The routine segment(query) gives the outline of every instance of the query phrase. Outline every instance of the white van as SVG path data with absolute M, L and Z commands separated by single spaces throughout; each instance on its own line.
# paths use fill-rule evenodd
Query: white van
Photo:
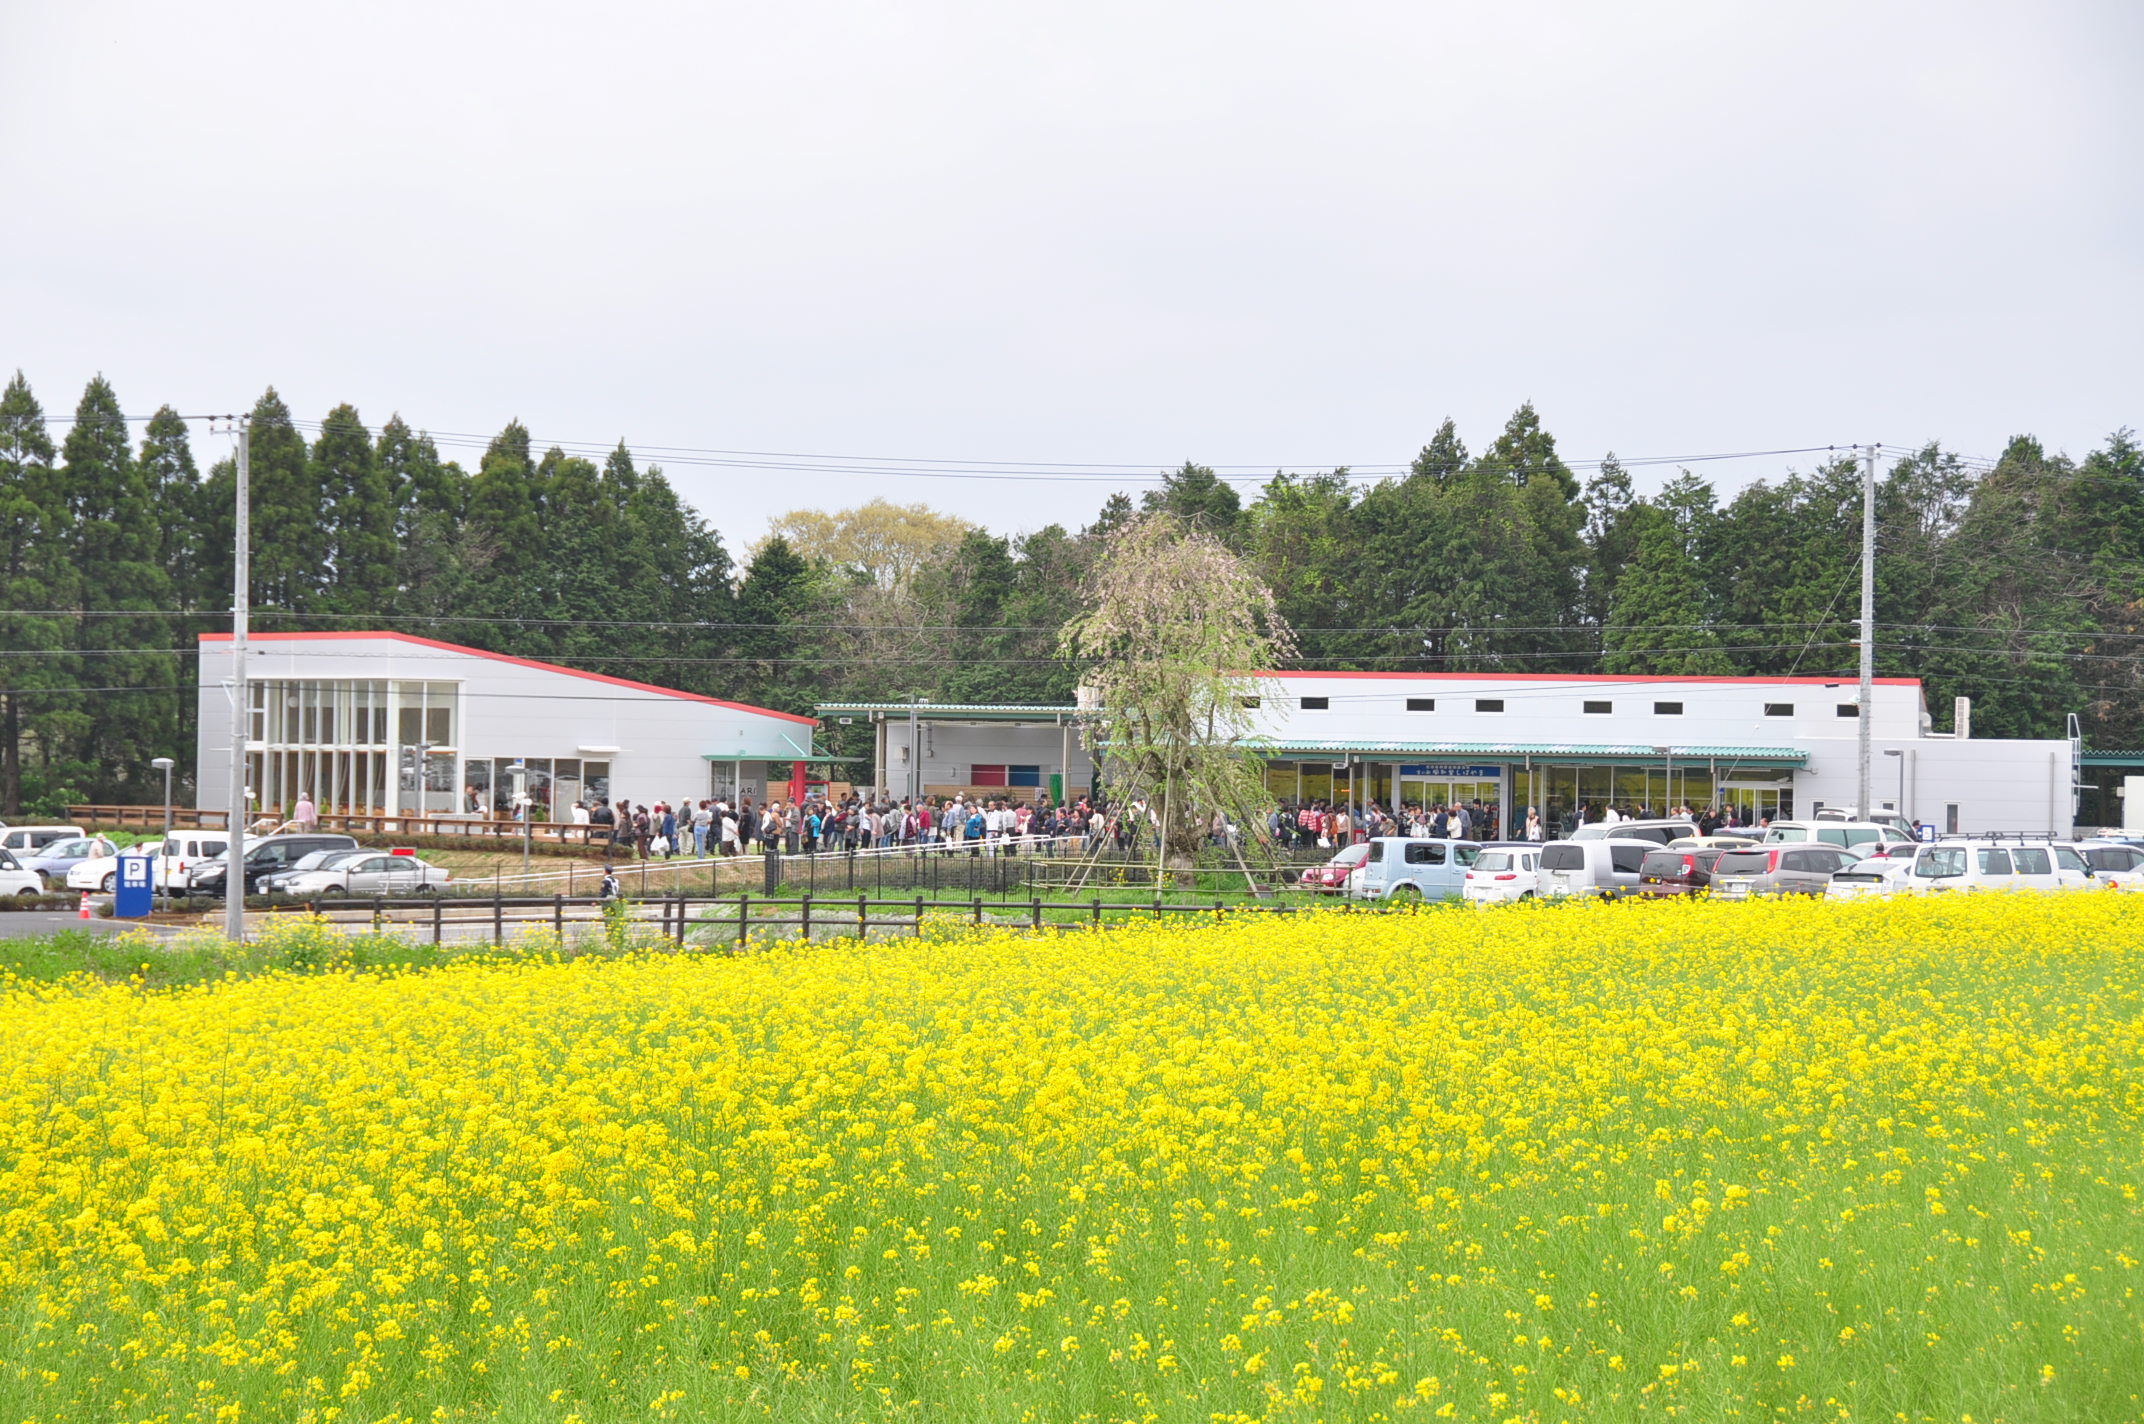
M 1849 821 L 1820 817 L 1810 821 L 1791 820 L 1773 822 L 1763 835 L 1763 843 L 1770 844 L 1818 843 L 1859 850 L 1865 847 L 1864 855 L 1871 853 L 1876 846 L 1915 844 L 1915 837 L 1891 824 L 1866 821 Z
M 61 824 L 43 824 L 0 828 L 0 848 L 10 852 L 18 858 L 34 854 L 51 844 L 84 835 L 84 831 L 77 826 Z
M 1534 845 L 1493 845 L 1485 848 L 1465 874 L 1461 897 L 1471 904 L 1492 904 L 1511 903 L 1534 899 L 1540 888 L 1539 864 L 1541 847 Z
M 1372 838 L 1368 843 L 1370 851 L 1361 868 L 1348 877 L 1348 895 L 1358 899 L 1396 899 L 1417 897 L 1428 900 L 1456 899 L 1463 889 L 1465 873 L 1483 848 L 1477 843 L 1460 840 L 1393 836 Z
M 219 860 L 228 848 L 228 833 L 223 831 L 174 830 L 165 841 L 165 853 L 158 856 L 152 869 L 152 882 L 158 890 L 168 893 L 185 893 L 190 887 L 193 870 L 202 864 Z
M 1539 876 L 1539 893 L 1543 899 L 1604 897 L 1617 898 L 1633 893 L 1639 884 L 1640 868 L 1647 854 L 1662 847 L 1651 839 L 1630 838 L 1551 841 L 1542 847 Z
M 1914 859 L 1912 872 L 1905 878 L 1905 889 L 1922 894 L 1956 891 L 2056 891 L 2069 888 L 2058 873 L 2052 849 L 2046 845 L 2032 846 L 1946 840 L 1922 847 Z
M 1662 847 L 1675 840 L 1700 836 L 1700 829 L 1692 820 L 1681 818 L 1657 818 L 1653 819 L 1622 819 L 1615 822 L 1590 822 L 1580 826 L 1568 839 L 1576 841 L 1623 839 L 1640 839 Z

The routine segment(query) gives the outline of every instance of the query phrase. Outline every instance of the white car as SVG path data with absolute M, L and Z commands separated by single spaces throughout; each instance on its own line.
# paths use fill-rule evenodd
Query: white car
M 44 889 L 42 879 L 38 874 L 22 867 L 15 859 L 12 853 L 4 848 L 0 848 L 0 895 L 20 897 L 33 897 L 42 893 Z
M 1864 859 L 1833 875 L 1826 886 L 1825 897 L 1834 900 L 1879 897 L 1911 892 L 1907 880 L 1913 868 L 1911 857 L 1891 856 Z
M 122 852 L 109 855 L 102 855 L 80 862 L 66 872 L 66 883 L 68 890 L 113 893 L 117 889 L 119 862 Z M 149 842 L 129 849 L 122 854 L 155 857 L 161 852 L 161 842 Z
M 1943 841 L 1920 848 L 1905 882 L 1912 893 L 1921 894 L 1963 891 L 2057 891 L 2069 888 L 2057 871 L 2054 854 L 2047 845 L 2027 846 L 1958 841 Z
M 2125 842 L 2108 840 L 2078 842 L 2076 849 L 2090 867 L 2097 884 L 2125 890 L 2144 889 L 2144 850 Z
M 374 853 L 288 876 L 278 888 L 280 893 L 299 898 L 351 895 L 383 896 L 438 893 L 451 880 L 450 872 L 409 855 Z
M 1533 899 L 1539 891 L 1540 850 L 1533 848 L 1486 848 L 1467 871 L 1462 889 L 1462 899 L 1469 904 L 1503 904 Z

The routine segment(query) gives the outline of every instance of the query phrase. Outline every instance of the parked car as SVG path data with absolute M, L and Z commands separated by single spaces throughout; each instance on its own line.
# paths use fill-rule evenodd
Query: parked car
M 43 892 L 43 881 L 37 874 L 24 868 L 9 851 L 0 848 L 0 895 L 24 897 L 33 897 Z
M 1650 852 L 1640 864 L 1637 894 L 1653 898 L 1667 898 L 1693 894 L 1708 887 L 1714 865 L 1721 856 L 1733 850 L 1746 848 L 1746 843 L 1734 845 L 1710 845 L 1679 841 L 1668 847 Z
M 1582 825 L 1567 839 L 1577 841 L 1609 839 L 1645 840 L 1661 846 L 1675 840 L 1700 836 L 1700 828 L 1691 820 L 1679 818 L 1625 819 L 1613 823 L 1595 822 Z
M 1850 848 L 1887 844 L 1913 845 L 1917 843 L 1912 835 L 1891 825 L 1872 822 L 1854 822 L 1822 818 L 1808 821 L 1775 821 L 1763 835 L 1764 844 L 1818 843 Z
M 274 894 L 283 892 L 288 882 L 296 876 L 318 870 L 332 868 L 345 861 L 368 856 L 377 852 L 361 848 L 314 851 L 302 857 L 286 868 L 261 876 L 256 882 L 256 892 L 262 894 Z
M 159 889 L 174 893 L 185 893 L 190 889 L 192 875 L 196 867 L 220 859 L 228 848 L 227 832 L 178 829 L 163 839 L 163 851 L 153 868 L 152 882 Z
M 1825 895 L 1832 876 L 1866 858 L 1850 850 L 1827 844 L 1794 845 L 1790 843 L 1727 851 L 1715 862 L 1708 890 L 1717 899 L 1739 899 L 1788 894 Z
M 1358 899 L 1384 899 L 1417 897 L 1430 900 L 1457 898 L 1463 888 L 1465 872 L 1484 848 L 1479 843 L 1450 839 L 1393 836 L 1372 838 L 1367 844 L 1369 852 L 1359 872 L 1350 877 L 1348 895 Z
M 2101 839 L 2079 842 L 2075 848 L 2091 870 L 2096 881 L 2116 888 L 2127 889 L 2144 888 L 2144 850 L 2128 843 Z
M 90 858 L 79 862 L 66 873 L 66 885 L 69 890 L 99 891 L 112 894 L 117 888 L 120 855 L 153 856 L 159 852 L 161 842 L 148 842 L 130 848 L 126 851 Z
M 1906 882 L 1913 869 L 1913 856 L 1909 854 L 1870 855 L 1834 874 L 1826 888 L 1826 898 L 1843 899 L 1878 897 L 1911 892 Z
M 50 842 L 40 850 L 18 857 L 19 863 L 25 868 L 41 875 L 47 885 L 57 887 L 65 885 L 70 871 L 83 861 L 116 854 L 116 844 L 100 836 L 76 836 Z
M 1621 898 L 1636 889 L 1644 858 L 1662 846 L 1651 839 L 1620 839 L 1590 838 L 1548 842 L 1541 849 L 1539 894 L 1544 898 Z
M 1878 811 L 1866 816 L 1858 815 L 1858 808 L 1845 806 L 1819 806 L 1813 813 L 1813 819 L 1820 821 L 1839 821 L 1878 825 L 1897 832 L 1899 836 L 1907 840 L 1918 840 L 1915 826 L 1903 816 L 1894 812 Z
M 2054 891 L 2064 889 L 2049 848 L 2005 845 L 1946 840 L 1921 847 L 1906 883 L 1914 894 L 1979 891 Z
M 1539 891 L 1540 847 L 1531 845 L 1501 845 L 1485 848 L 1465 872 L 1461 897 L 1469 903 L 1482 904 L 1512 903 L 1534 899 Z
M 322 833 L 296 833 L 269 837 L 246 843 L 244 862 L 244 894 L 256 894 L 261 877 L 286 869 L 304 856 L 315 851 L 358 849 L 355 839 L 349 835 Z M 228 852 L 216 860 L 196 865 L 190 875 L 190 894 L 222 897 L 226 892 L 230 866 Z
M 390 895 L 438 893 L 451 880 L 450 872 L 409 855 L 375 852 L 351 856 L 336 856 L 318 868 L 291 873 L 282 880 L 282 893 L 298 897 L 333 897 L 345 895 Z
M 1349 888 L 1348 883 L 1350 876 L 1364 864 L 1369 852 L 1369 842 L 1360 842 L 1342 848 L 1328 862 L 1305 871 L 1299 882 L 1302 887 L 1315 893 L 1345 895 Z
M 34 853 L 53 843 L 82 836 L 84 832 L 79 826 L 59 824 L 43 824 L 0 828 L 0 848 L 12 852 L 18 859 Z

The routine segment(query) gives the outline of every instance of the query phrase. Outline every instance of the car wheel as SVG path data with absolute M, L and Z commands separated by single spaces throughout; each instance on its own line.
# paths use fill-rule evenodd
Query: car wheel
M 1386 898 L 1391 901 L 1398 902 L 1419 902 L 1422 898 L 1422 894 L 1419 888 L 1411 884 L 1405 884 L 1395 887 L 1389 892 Z
M 415 885 L 415 893 L 422 895 L 435 895 L 440 893 L 441 888 L 437 883 L 426 881 Z
M 1521 891 L 1518 900 L 1521 903 L 1535 899 L 1535 892 L 1531 890 Z
M 330 885 L 318 892 L 320 898 L 341 898 L 347 893 L 343 887 Z
M 36 888 L 27 887 L 22 889 L 18 893 L 18 898 L 28 899 L 37 897 L 40 893 Z
M 116 889 L 116 873 L 108 873 L 102 880 L 100 890 L 104 893 L 114 893 Z

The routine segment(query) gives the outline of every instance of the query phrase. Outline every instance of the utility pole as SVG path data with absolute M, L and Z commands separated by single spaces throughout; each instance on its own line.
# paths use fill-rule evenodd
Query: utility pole
M 245 940 L 245 797 L 250 704 L 247 661 L 250 590 L 249 418 L 237 422 L 231 709 L 231 743 L 230 756 L 225 936 L 234 945 Z
M 1868 445 L 1863 475 L 1862 541 L 1858 731 L 1858 788 L 1857 815 L 1865 821 L 1872 816 L 1872 747 L 1874 644 L 1876 445 Z
M 921 701 L 921 696 L 912 694 L 909 724 L 909 806 L 913 812 L 920 808 L 921 745 L 919 739 L 919 717 Z

